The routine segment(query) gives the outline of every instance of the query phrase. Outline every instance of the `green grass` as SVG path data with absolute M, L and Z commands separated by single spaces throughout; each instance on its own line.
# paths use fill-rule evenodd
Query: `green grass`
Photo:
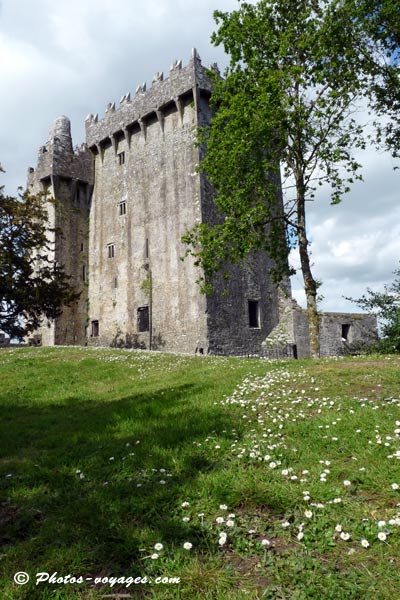
M 254 599 L 389 600 L 400 597 L 400 488 L 400 450 L 400 359 L 395 357 L 281 362 L 212 357 L 193 357 L 117 350 L 65 348 L 29 349 L 1 350 L 0 357 L 0 536 L 1 599 L 7 600 L 92 600 L 122 593 L 137 598 L 224 600 Z M 83 578 L 82 583 L 36 582 L 38 572 Z M 105 577 L 148 578 L 148 583 L 126 585 L 127 581 L 93 583 Z M 30 574 L 30 583 L 18 586 L 12 578 L 19 570 Z M 180 583 L 154 583 L 157 577 L 180 578 Z

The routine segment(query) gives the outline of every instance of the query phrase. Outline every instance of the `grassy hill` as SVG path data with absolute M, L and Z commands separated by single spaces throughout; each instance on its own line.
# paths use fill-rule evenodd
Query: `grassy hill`
M 59 348 L 0 350 L 0 540 L 1 598 L 5 600 L 80 600 L 105 598 L 249 599 L 392 600 L 400 595 L 400 359 L 395 357 L 354 358 L 313 361 L 270 361 L 214 357 L 195 357 L 105 349 Z M 13 579 L 17 572 L 28 573 L 30 582 L 19 586 Z

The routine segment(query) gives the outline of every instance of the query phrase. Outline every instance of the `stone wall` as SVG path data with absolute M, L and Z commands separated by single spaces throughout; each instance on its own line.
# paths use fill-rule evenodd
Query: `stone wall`
M 207 298 L 207 304 L 209 339 L 209 351 L 218 354 L 234 354 L 259 353 L 266 338 L 271 332 L 279 321 L 278 299 L 278 291 L 276 287 L 268 276 L 268 260 L 265 254 L 259 253 L 242 266 L 232 266 L 229 270 L 229 278 L 226 282 L 221 276 L 216 277 L 214 284 L 214 294 Z M 254 313 L 254 322 L 251 314 L 252 308 Z
M 197 120 L 195 83 L 198 66 L 195 55 L 186 69 L 174 68 L 170 80 L 157 80 L 146 94 L 140 91 L 134 101 L 124 101 L 120 109 L 110 112 L 102 122 L 87 120 L 88 141 L 95 155 L 95 185 L 90 213 L 89 256 L 90 271 L 89 278 L 89 343 L 105 345 L 131 345 L 188 352 L 207 347 L 206 298 L 200 295 L 196 281 L 200 275 L 190 259 L 181 260 L 185 250 L 180 240 L 183 234 L 202 218 L 199 179 L 196 170 L 199 160 L 199 152 L 194 143 Z M 149 331 L 140 332 L 139 311 L 149 306 Z M 135 122 L 143 112 L 149 111 L 145 118 Z M 122 135 L 128 125 L 129 135 Z
M 335 356 L 351 352 L 354 347 L 355 351 L 360 346 L 371 344 L 377 341 L 377 321 L 375 315 L 356 313 L 322 313 L 320 324 L 320 352 L 321 356 Z

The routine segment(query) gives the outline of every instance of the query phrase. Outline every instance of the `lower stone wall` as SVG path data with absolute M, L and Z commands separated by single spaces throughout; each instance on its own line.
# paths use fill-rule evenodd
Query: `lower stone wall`
M 271 279 L 267 276 L 270 266 L 267 256 L 261 252 L 252 256 L 245 264 L 229 266 L 229 276 L 226 280 L 221 273 L 212 280 L 213 294 L 207 297 L 207 321 L 209 341 L 209 353 L 214 354 L 245 356 L 259 354 L 267 337 L 279 322 L 278 291 Z
M 338 356 L 356 351 L 377 341 L 378 337 L 377 332 L 377 323 L 376 316 L 367 314 L 357 313 L 320 313 L 320 357 Z M 307 312 L 296 304 L 294 308 L 294 322 L 295 334 L 298 358 L 308 357 L 310 355 L 309 350 L 309 334 L 307 316 Z
M 320 352 L 321 356 L 337 356 L 356 351 L 377 341 L 378 337 L 377 332 L 377 320 L 375 315 L 356 313 L 322 313 L 320 324 Z

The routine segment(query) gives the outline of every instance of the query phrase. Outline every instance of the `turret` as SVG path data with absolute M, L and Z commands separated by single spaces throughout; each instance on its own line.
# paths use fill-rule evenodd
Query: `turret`
M 78 180 L 92 184 L 93 182 L 93 167 L 91 154 L 84 145 L 74 150 L 72 141 L 71 130 L 71 124 L 69 118 L 63 115 L 55 119 L 50 129 L 48 140 L 44 146 L 40 147 L 38 155 L 38 162 L 35 177 L 39 180 L 49 179 L 51 177 L 60 176 L 74 180 Z
M 29 169 L 28 184 L 33 192 L 45 189 L 54 200 L 47 203 L 49 230 L 48 237 L 52 244 L 52 248 L 49 258 L 64 267 L 65 271 L 71 279 L 70 283 L 81 293 L 79 299 L 70 305 L 63 307 L 62 314 L 53 321 L 42 325 L 36 333 L 45 345 L 85 343 L 86 337 L 85 327 L 87 314 L 87 304 L 88 293 L 86 284 L 88 264 L 88 221 L 93 183 L 93 158 L 85 143 L 74 150 L 72 140 L 70 119 L 65 116 L 60 116 L 52 124 L 46 144 L 39 149 L 37 169 Z
M 73 149 L 71 133 L 71 126 L 69 118 L 65 116 L 59 116 L 54 122 L 50 130 L 49 137 L 49 141 L 50 145 L 53 141 L 54 147 L 54 151 L 58 151 L 69 152 L 73 153 Z

